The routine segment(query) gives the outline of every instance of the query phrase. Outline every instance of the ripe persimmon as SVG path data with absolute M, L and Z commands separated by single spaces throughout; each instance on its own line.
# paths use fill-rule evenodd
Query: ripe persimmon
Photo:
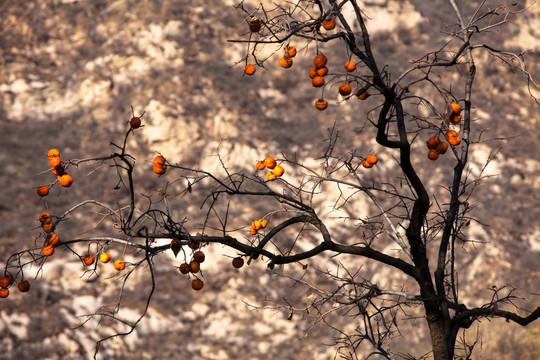
M 118 271 L 120 271 L 124 269 L 125 267 L 125 262 L 123 260 L 117 259 L 114 263 L 114 268 Z
M 316 68 L 316 75 L 319 76 L 324 77 L 329 72 L 328 67 L 324 66 L 320 68 Z
M 10 274 L 8 274 L 0 278 L 0 287 L 8 288 L 14 281 L 14 277 Z
M 50 219 L 43 223 L 42 222 L 41 228 L 42 226 L 43 231 L 47 233 L 51 233 L 54 232 L 55 228 L 55 226 Z
M 462 118 L 462 116 L 457 114 L 451 114 L 449 117 L 449 122 L 453 124 L 459 124 Z
M 9 289 L 5 288 L 0 288 L 0 298 L 7 298 L 9 295 Z
M 197 241 L 192 241 L 188 242 L 188 247 L 192 249 L 193 250 L 195 250 L 199 248 L 200 247 L 200 243 Z
M 276 175 L 272 172 L 268 172 L 266 175 L 266 179 L 269 181 L 271 181 L 276 179 Z
M 276 165 L 276 166 L 272 171 L 273 174 L 277 177 L 279 177 L 283 175 L 284 173 L 284 168 L 282 166 L 278 165 Z
M 198 273 L 200 270 L 200 265 L 199 263 L 195 261 L 191 261 L 189 264 L 189 271 L 192 273 Z
M 58 176 L 57 178 L 60 184 L 64 187 L 69 187 L 72 185 L 73 181 L 73 179 L 69 174 L 65 173 L 65 174 Z
M 374 165 L 378 162 L 378 158 L 377 155 L 373 154 L 370 154 L 372 155 L 367 156 L 366 161 L 371 164 Z
M 59 243 L 60 239 L 58 235 L 54 233 L 52 233 L 48 236 L 47 241 L 47 245 L 55 246 Z
M 335 28 L 336 26 L 336 22 L 334 18 L 328 18 L 324 20 L 323 20 L 322 24 L 325 30 L 331 30 Z
M 251 226 L 253 229 L 258 231 L 262 226 L 262 222 L 261 224 L 260 220 L 254 220 L 251 225 Z
M 265 228 L 267 226 L 268 222 L 266 219 L 261 219 L 260 221 L 262 229 L 263 228 Z
M 50 214 L 47 212 L 42 212 L 39 216 L 38 218 L 41 223 L 45 223 L 48 220 L 50 220 Z
M 100 260 L 102 263 L 106 263 L 110 262 L 112 256 L 111 255 L 109 252 L 103 252 L 100 256 Z
M 351 60 L 347 60 L 344 65 L 345 69 L 349 72 L 353 72 L 356 68 L 356 64 Z
M 327 62 L 327 58 L 324 54 L 320 53 L 313 58 L 313 64 L 314 64 L 316 68 L 321 68 L 325 66 Z
M 290 57 L 291 58 L 295 57 L 295 56 L 297 52 L 296 47 L 292 45 L 289 45 L 285 47 L 285 52 L 286 56 Z
M 238 269 L 242 267 L 244 265 L 244 261 L 242 257 L 237 257 L 233 259 L 232 262 L 233 267 Z
M 94 258 L 93 254 L 87 254 L 83 259 L 84 264 L 87 266 L 89 266 L 93 264 L 94 262 Z
M 45 185 L 43 185 L 37 188 L 37 194 L 42 197 L 47 196 L 49 192 L 49 187 Z
M 272 156 L 267 156 L 264 161 L 265 166 L 269 168 L 270 169 L 274 169 L 277 164 L 275 160 Z
M 20 292 L 28 292 L 30 288 L 30 284 L 27 280 L 23 280 L 18 284 L 18 288 Z
M 314 66 L 309 69 L 309 77 L 313 79 L 315 77 L 318 75 L 317 72 L 317 68 Z
M 360 100 L 364 100 L 368 98 L 371 95 L 366 91 L 364 91 L 357 95 L 357 96 Z
M 260 170 L 264 170 L 265 166 L 266 167 L 265 163 L 261 161 L 257 161 L 256 166 L 257 169 Z
M 55 157 L 59 157 L 60 155 L 60 153 L 58 149 L 54 148 L 49 150 L 48 151 L 47 156 L 48 158 Z
M 196 251 L 193 255 L 193 260 L 198 263 L 200 264 L 204 262 L 205 260 L 205 256 L 204 252 L 200 251 Z
M 257 230 L 256 230 L 252 227 L 250 227 L 249 230 L 249 234 L 251 235 L 255 235 L 257 234 Z
M 315 101 L 315 107 L 319 110 L 325 110 L 328 106 L 328 101 L 322 98 Z
M 50 167 L 55 167 L 60 165 L 61 163 L 60 157 L 53 157 L 49 158 Z
M 346 96 L 350 94 L 352 90 L 352 89 L 349 83 L 344 83 L 339 86 L 339 92 L 342 96 Z
M 153 172 L 156 174 L 161 175 L 165 173 L 166 171 L 166 165 L 164 165 L 154 164 L 153 168 Z
M 443 141 L 441 142 L 440 142 L 435 150 L 440 154 L 445 154 L 447 151 L 448 147 L 448 143 L 447 143 Z
M 196 278 L 192 280 L 192 289 L 196 290 L 197 291 L 201 290 L 203 288 L 204 284 L 202 280 Z
M 426 142 L 428 149 L 436 149 L 437 147 L 440 143 L 441 142 L 438 136 L 431 136 Z
M 43 246 L 42 251 L 43 255 L 47 256 L 51 256 L 54 252 L 54 246 L 50 245 L 48 245 L 44 247 Z
M 434 161 L 438 159 L 439 155 L 439 153 L 434 149 L 430 149 L 428 153 L 428 157 L 429 159 Z
M 373 166 L 374 165 L 366 160 L 363 160 L 362 162 L 362 166 L 366 168 L 372 168 Z
M 315 87 L 321 87 L 325 84 L 325 80 L 324 77 L 320 76 L 317 76 L 312 79 L 312 86 Z
M 459 114 L 461 111 L 461 106 L 459 104 L 455 103 L 451 103 L 450 105 L 449 103 L 449 110 L 454 114 Z
M 288 56 L 282 56 L 279 62 L 281 67 L 286 68 L 290 68 L 293 64 L 293 59 Z
M 456 146 L 460 144 L 461 142 L 461 138 L 460 138 L 455 130 L 450 130 L 446 132 L 445 137 L 449 144 Z
M 256 69 L 253 64 L 248 64 L 245 66 L 244 73 L 248 75 L 253 75 L 255 73 Z
M 183 274 L 187 274 L 189 271 L 189 267 L 187 263 L 182 263 L 179 267 L 179 271 Z
M 153 172 L 159 175 L 161 175 L 165 173 L 167 168 L 166 161 L 164 157 L 160 155 L 159 155 L 155 157 L 153 162 L 154 164 L 153 168 Z

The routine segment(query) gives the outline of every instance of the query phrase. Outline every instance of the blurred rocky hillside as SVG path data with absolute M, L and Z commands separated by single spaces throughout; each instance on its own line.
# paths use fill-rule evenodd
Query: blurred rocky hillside
M 0 184 L 0 266 L 13 252 L 34 247 L 39 234 L 37 215 L 46 208 L 61 214 L 77 201 L 94 198 L 114 204 L 116 173 L 97 165 L 74 169 L 75 184 L 67 190 L 55 186 L 46 199 L 38 199 L 34 189 L 49 180 L 46 150 L 57 147 L 66 160 L 108 155 L 113 149 L 109 142 L 122 142 L 133 107 L 136 115 L 145 111 L 142 128 L 129 140 L 128 149 L 136 157 L 139 193 L 156 197 L 157 189 L 166 187 L 168 178 L 151 174 L 151 161 L 158 151 L 173 163 L 219 172 L 218 152 L 230 169 L 253 171 L 254 160 L 274 153 L 317 168 L 327 145 L 328 129 L 335 125 L 342 135 L 335 151 L 344 154 L 353 147 L 360 153 L 377 152 L 381 161 L 366 177 L 369 182 L 397 178 L 395 155 L 374 142 L 375 129 L 365 126 L 367 113 L 378 105 L 376 95 L 365 101 L 342 101 L 335 88 L 328 88 L 329 109 L 321 113 L 312 106 L 321 93 L 312 87 L 307 74 L 315 49 L 314 44 L 297 44 L 299 51 L 292 69 L 279 68 L 277 53 L 253 77 L 243 76 L 245 44 L 227 41 L 248 38 L 244 15 L 234 8 L 235 0 L 66 0 L 0 1 Z M 205 265 L 205 289 L 192 292 L 189 281 L 174 268 L 181 262 L 172 256 L 160 256 L 155 264 L 157 288 L 147 314 L 132 334 L 103 343 L 99 359 L 155 359 L 196 357 L 202 359 L 334 359 L 331 330 L 305 314 L 297 314 L 289 321 L 287 307 L 273 307 L 285 298 L 301 307 L 311 293 L 281 274 L 322 282 L 318 272 L 295 265 L 270 273 L 261 260 L 239 270 L 230 267 L 231 250 L 209 245 Z M 474 131 L 483 131 L 484 141 L 473 147 L 469 172 L 476 177 L 494 153 L 472 199 L 478 223 L 472 222 L 468 235 L 479 242 L 459 249 L 463 298 L 476 306 L 489 299 L 491 286 L 514 285 L 528 302 L 525 310 L 540 305 L 540 140 L 540 107 L 531 97 L 524 77 L 488 55 L 479 57 L 473 101 Z M 105 268 L 99 277 L 85 272 L 79 260 L 67 251 L 60 251 L 41 269 L 35 268 L 31 291 L 23 296 L 16 291 L 0 302 L 0 359 L 84 359 L 92 356 L 97 340 L 124 329 L 113 323 L 92 319 L 82 327 L 73 330 L 98 309 L 109 309 L 117 301 L 119 284 L 110 268 Z M 425 53 L 439 49 L 447 40 L 445 33 L 455 21 L 447 0 L 375 0 L 363 2 L 377 57 L 394 77 Z M 502 322 L 482 322 L 477 329 L 483 335 L 475 359 L 540 359 L 540 322 L 524 328 Z M 520 9 L 530 6 L 527 11 L 511 16 L 511 22 L 482 36 L 485 41 L 505 49 L 524 53 L 528 70 L 540 84 L 540 4 L 529 0 L 517 2 Z M 310 261 L 311 269 L 335 268 L 340 260 L 363 269 L 361 275 L 379 284 L 401 286 L 390 270 L 354 259 L 322 257 Z M 133 320 L 140 314 L 149 291 L 148 273 L 139 270 L 128 283 L 121 316 Z M 453 166 L 451 161 L 432 163 L 425 158 L 423 139 L 418 139 L 415 165 L 433 193 Z M 418 330 L 395 340 L 394 349 L 419 356 L 430 349 L 420 321 L 409 321 L 404 328 Z M 110 224 L 100 223 L 101 214 L 92 213 L 61 225 L 63 238 L 82 236 L 91 228 L 117 235 Z M 171 206 L 178 219 L 189 217 L 194 234 L 205 212 L 199 209 L 203 193 L 181 198 Z M 252 203 L 231 213 L 239 226 L 270 211 L 265 203 Z M 329 57 L 329 67 L 340 70 L 347 53 L 338 44 L 318 44 Z M 344 238 L 349 235 L 330 214 L 328 225 Z M 462 6 L 469 17 L 480 1 L 467 1 Z M 462 92 L 463 78 L 455 74 L 456 94 Z M 416 88 L 418 95 L 429 96 L 429 88 Z M 336 317 L 335 323 L 345 326 L 349 319 Z M 502 2 L 488 1 L 487 9 Z M 123 251 L 119 248 L 111 250 L 116 257 Z M 530 89 L 538 99 L 540 90 Z M 279 48 L 267 48 L 268 55 Z M 468 331 L 474 338 L 477 328 Z

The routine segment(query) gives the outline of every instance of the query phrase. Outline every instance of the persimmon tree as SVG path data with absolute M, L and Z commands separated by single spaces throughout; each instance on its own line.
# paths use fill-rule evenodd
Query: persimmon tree
M 410 67 L 398 75 L 376 56 L 366 23 L 368 8 L 357 0 L 327 1 L 299 1 L 253 6 L 242 1 L 236 8 L 245 18 L 244 32 L 232 44 L 245 46 L 245 56 L 241 61 L 244 76 L 255 76 L 271 62 L 279 63 L 283 71 L 297 71 L 296 59 L 303 56 L 313 59 L 313 67 L 303 70 L 314 86 L 314 103 L 304 104 L 322 111 L 332 111 L 333 99 L 339 95 L 339 102 L 366 101 L 373 105 L 369 113 L 356 115 L 361 131 L 370 133 L 384 151 L 364 154 L 353 148 L 341 153 L 337 146 L 343 136 L 337 124 L 329 125 L 325 149 L 319 160 L 320 166 L 312 167 L 297 158 L 276 154 L 263 154 L 243 169 L 234 169 L 218 154 L 219 172 L 187 167 L 161 153 L 154 157 L 153 172 L 168 184 L 157 196 L 140 195 L 137 166 L 152 168 L 147 162 L 138 163 L 130 151 L 128 140 L 145 130 L 143 114 L 126 119 L 127 132 L 121 142 L 111 142 L 111 152 L 84 159 L 64 159 L 57 148 L 47 153 L 50 169 L 40 176 L 51 176 L 50 184 L 37 186 L 37 194 L 45 198 L 53 187 L 65 187 L 62 197 L 76 180 L 69 174 L 73 168 L 107 168 L 117 174 L 114 199 L 109 202 L 86 200 L 77 202 L 60 214 L 51 209 L 36 209 L 36 219 L 41 225 L 34 247 L 9 256 L 1 282 L 1 297 L 8 297 L 11 284 L 18 282 L 20 291 L 30 290 L 24 272 L 32 264 L 41 268 L 59 246 L 67 249 L 97 274 L 111 258 L 108 248 L 119 247 L 123 255 L 112 263 L 118 272 L 120 293 L 136 269 L 145 269 L 152 277 L 145 309 L 137 320 L 131 323 L 117 316 L 119 305 L 111 311 L 99 311 L 89 317 L 107 317 L 127 325 L 129 330 L 102 339 L 97 345 L 112 337 L 131 333 L 146 313 L 156 287 L 154 264 L 160 254 L 171 251 L 183 262 L 178 271 L 192 279 L 193 290 L 204 291 L 204 248 L 218 243 L 236 250 L 238 255 L 231 260 L 236 269 L 256 261 L 265 261 L 269 269 L 282 266 L 284 275 L 291 263 L 307 267 L 310 259 L 329 254 L 369 260 L 389 268 L 415 285 L 415 291 L 405 290 L 396 283 L 384 288 L 363 277 L 357 268 L 341 263 L 340 271 L 322 270 L 335 287 L 329 290 L 314 286 L 314 295 L 304 311 L 315 309 L 322 322 L 334 308 L 352 315 L 357 327 L 336 339 L 343 357 L 356 358 L 355 350 L 367 342 L 378 356 L 390 359 L 398 357 L 386 341 L 400 330 L 399 313 L 409 306 L 421 306 L 432 342 L 432 357 L 439 360 L 470 356 L 475 343 L 456 349 L 457 335 L 482 318 L 502 318 L 524 326 L 540 317 L 540 307 L 524 315 L 513 303 L 518 298 L 513 287 L 492 288 L 492 295 L 480 306 L 468 305 L 460 293 L 459 244 L 470 242 L 465 229 L 474 220 L 470 203 L 483 174 L 472 177 L 466 166 L 476 143 L 485 141 L 483 131 L 473 129 L 475 83 L 477 58 L 488 58 L 523 74 L 529 88 L 537 86 L 526 69 L 524 57 L 482 41 L 482 33 L 504 25 L 521 10 L 510 4 L 489 8 L 484 0 L 471 13 L 463 13 L 455 0 L 448 1 L 454 13 L 442 46 L 410 62 Z M 72 217 L 89 211 L 98 212 L 115 226 L 89 229 L 90 236 L 63 238 L 60 230 Z M 205 194 L 201 206 L 207 215 L 202 219 L 179 218 L 171 208 L 173 188 L 176 196 L 190 197 L 192 193 Z M 453 172 L 444 175 L 444 183 L 430 189 L 414 165 L 432 161 L 453 163 Z M 267 212 L 241 227 L 230 213 L 255 200 L 264 200 Z M 380 161 L 394 162 L 401 176 L 366 182 L 366 173 L 375 170 Z M 348 226 L 345 234 L 328 225 L 333 217 L 318 206 L 323 200 L 333 202 L 333 211 L 347 213 L 339 219 Z M 328 43 L 338 43 L 346 49 L 347 58 L 335 59 L 324 50 Z M 299 242 L 300 237 L 310 238 L 311 247 Z M 372 205 L 369 211 L 358 208 L 367 201 Z M 459 80 L 448 81 L 450 74 L 460 74 Z M 157 245 L 157 239 L 168 239 L 168 245 Z M 125 260 L 127 248 L 134 260 Z

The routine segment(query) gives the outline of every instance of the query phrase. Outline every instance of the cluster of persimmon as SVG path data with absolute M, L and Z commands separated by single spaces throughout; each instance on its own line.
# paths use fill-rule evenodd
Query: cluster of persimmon
M 374 166 L 378 162 L 378 158 L 377 155 L 373 154 L 369 155 L 362 161 L 362 166 L 366 168 L 370 168 Z
M 73 178 L 66 172 L 60 158 L 60 153 L 58 149 L 50 149 L 47 154 L 52 173 L 57 176 L 57 180 L 62 186 L 67 187 L 71 186 L 73 182 Z M 42 197 L 47 196 L 49 193 L 50 186 L 46 185 L 42 185 L 37 188 L 37 194 Z
M 56 247 L 60 242 L 60 238 L 58 234 L 54 233 L 55 225 L 51 216 L 48 212 L 42 212 L 39 216 L 39 220 L 41 224 L 42 229 L 46 234 L 46 240 L 44 245 L 42 249 L 42 254 L 45 256 L 52 256 Z M 86 254 L 82 259 L 83 263 L 88 266 L 92 265 L 94 262 L 94 254 Z M 102 263 L 108 263 L 111 259 L 111 254 L 107 252 L 101 253 L 99 258 Z M 114 268 L 119 271 L 123 270 L 126 264 L 121 260 L 116 260 L 114 263 Z
M 325 77 L 328 73 L 328 68 L 326 65 L 328 60 L 326 56 L 322 53 L 318 53 L 313 59 L 313 64 L 314 66 L 309 69 L 309 76 L 312 80 L 312 87 L 322 87 L 325 83 Z M 315 101 L 315 107 L 319 110 L 325 110 L 328 106 L 328 101 L 323 98 L 320 98 Z
M 266 228 L 268 222 L 267 220 L 263 218 L 264 219 L 256 220 L 252 221 L 251 225 L 249 229 L 249 233 L 252 235 L 256 235 L 259 229 L 260 230 L 262 228 Z
M 447 142 L 441 141 L 439 137 L 434 135 L 429 138 L 426 143 L 428 150 L 428 158 L 434 161 L 438 159 L 439 155 L 445 154 L 448 148 L 448 144 L 453 146 L 457 146 L 461 143 L 461 139 L 458 134 L 455 130 L 448 130 L 445 134 L 445 138 Z M 461 120 L 461 114 L 460 116 L 461 109 L 460 105 L 452 102 L 449 106 L 449 112 L 448 119 L 450 123 L 454 124 L 458 124 Z
M 153 163 L 153 170 L 155 174 L 161 175 L 165 173 L 167 168 L 166 161 L 164 157 L 160 155 L 159 155 L 155 157 Z
M 266 179 L 270 181 L 282 176 L 283 175 L 285 171 L 283 167 L 282 166 L 277 164 L 276 160 L 271 156 L 267 156 L 263 161 L 257 161 L 256 164 L 256 168 L 259 170 L 263 170 L 267 168 L 271 170 L 266 175 Z
M 112 260 L 112 255 L 108 252 L 102 252 L 99 256 L 99 261 L 105 264 L 110 262 L 111 258 Z M 94 255 L 92 254 L 88 254 L 83 257 L 82 256 L 82 261 L 86 266 L 90 266 L 94 263 L 95 259 Z M 114 269 L 118 271 L 122 271 L 125 267 L 125 263 L 122 259 L 118 259 L 113 262 Z
M 297 51 L 295 46 L 291 45 L 287 45 L 284 49 L 284 55 L 280 58 L 279 62 L 281 67 L 286 68 L 290 68 L 293 64 L 293 59 L 296 55 Z
M 204 282 L 200 279 L 195 274 L 199 273 L 201 269 L 201 265 L 205 260 L 205 255 L 203 251 L 199 250 L 200 244 L 197 242 L 191 242 L 187 245 L 195 252 L 193 252 L 191 261 L 189 263 L 185 262 L 179 266 L 179 271 L 183 274 L 187 274 L 191 273 L 195 276 L 193 280 L 191 285 L 193 290 L 199 291 L 203 288 Z M 175 246 L 180 246 L 179 240 L 171 240 L 171 249 Z
M 5 298 L 9 296 L 9 289 L 14 282 L 15 282 L 15 278 L 11 274 L 7 273 L 2 277 L 0 279 L 0 298 Z M 28 292 L 30 288 L 30 283 L 26 280 L 22 279 L 18 284 L 18 290 L 23 293 Z

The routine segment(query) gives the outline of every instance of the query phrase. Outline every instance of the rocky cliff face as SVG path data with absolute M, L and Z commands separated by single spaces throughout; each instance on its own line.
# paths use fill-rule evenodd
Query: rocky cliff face
M 368 175 L 370 182 L 397 176 L 391 152 L 384 152 L 373 140 L 374 128 L 357 133 L 376 102 L 344 102 L 330 95 L 330 111 L 317 112 L 311 104 L 320 94 L 312 88 L 306 73 L 315 47 L 300 43 L 294 67 L 285 71 L 278 66 L 276 56 L 252 77 L 243 76 L 244 45 L 226 40 L 246 38 L 245 22 L 232 1 L 206 1 L 168 0 L 66 1 L 51 0 L 28 3 L 0 2 L 0 121 L 2 129 L 0 212 L 2 220 L 0 250 L 2 267 L 13 252 L 34 246 L 39 233 L 36 215 L 47 208 L 61 214 L 75 202 L 89 198 L 114 199 L 115 175 L 95 166 L 75 170 L 76 184 L 68 191 L 55 188 L 45 201 L 36 198 L 35 187 L 47 181 L 47 149 L 58 146 L 66 159 L 108 155 L 110 141 L 121 142 L 133 105 L 136 115 L 145 111 L 144 126 L 128 144 L 139 165 L 140 193 L 153 194 L 167 182 L 150 175 L 150 161 L 158 151 L 174 163 L 218 171 L 217 151 L 232 169 L 252 169 L 254 159 L 281 153 L 315 167 L 326 146 L 322 141 L 334 122 L 343 135 L 336 149 L 344 154 L 350 148 L 381 153 L 378 169 Z M 262 260 L 238 271 L 228 265 L 235 252 L 215 246 L 206 248 L 205 290 L 195 293 L 176 269 L 180 260 L 162 255 L 156 264 L 157 288 L 146 316 L 130 336 L 114 338 L 103 345 L 99 357 L 106 359 L 129 359 L 197 357 L 207 359 L 330 359 L 335 355 L 329 328 L 321 323 L 311 328 L 314 319 L 307 314 L 295 314 L 290 322 L 288 307 L 274 307 L 284 296 L 299 307 L 308 302 L 310 292 L 281 274 L 322 282 L 319 272 L 294 265 L 269 274 Z M 538 296 L 540 248 L 540 172 L 539 105 L 529 97 L 526 81 L 496 59 L 486 56 L 479 66 L 474 101 L 474 129 L 484 129 L 484 140 L 506 138 L 474 145 L 469 172 L 478 177 L 487 159 L 494 155 L 472 200 L 479 223 L 472 223 L 468 235 L 479 243 L 460 248 L 461 282 L 464 299 L 477 306 L 476 299 L 489 299 L 491 286 L 515 285 L 532 307 L 540 304 Z M 92 357 L 96 341 L 124 328 L 95 317 L 79 329 L 72 329 L 88 319 L 83 315 L 110 310 L 118 298 L 119 284 L 112 269 L 104 267 L 99 277 L 85 272 L 79 260 L 67 251 L 56 254 L 42 269 L 35 268 L 31 291 L 24 296 L 15 292 L 0 302 L 1 359 L 76 359 Z M 443 45 L 445 25 L 454 21 L 449 7 L 445 1 L 369 1 L 365 5 L 377 57 L 387 63 L 392 76 L 403 71 L 410 61 Z M 508 27 L 483 35 L 503 48 L 525 52 L 529 72 L 540 81 L 540 34 L 536 25 L 540 16 L 540 7 L 527 0 L 522 7 L 531 6 L 527 11 L 513 17 Z M 484 340 L 478 356 L 499 359 L 538 359 L 539 323 L 523 328 L 511 326 L 498 327 L 479 325 Z M 133 275 L 126 289 L 121 315 L 131 321 L 139 316 L 150 290 L 148 274 L 142 269 Z M 392 272 L 375 264 L 356 264 L 357 259 L 330 259 L 324 256 L 310 264 L 314 270 L 337 265 L 337 260 L 363 268 L 362 276 L 392 287 Z M 452 168 L 452 163 L 428 164 L 422 151 L 415 164 L 433 189 Z M 199 193 L 190 198 L 180 198 L 173 208 L 179 219 L 188 216 L 196 225 L 201 216 Z M 100 213 L 73 219 L 61 229 L 65 238 L 80 236 L 99 221 Z M 239 225 L 268 210 L 264 204 L 252 204 L 233 213 Z M 429 350 L 427 338 L 419 330 L 414 350 L 395 343 L 395 349 L 418 355 Z M 330 67 L 340 67 L 346 54 L 341 47 L 321 44 L 329 55 Z M 329 217 L 329 226 L 345 238 L 348 233 L 339 229 L 339 222 Z M 112 224 L 100 224 L 98 230 L 113 232 Z M 334 323 L 346 327 L 347 318 L 335 317 Z M 429 96 L 429 89 L 419 88 L 420 95 Z M 369 203 L 357 203 L 358 209 L 368 209 Z M 537 98 L 539 89 L 530 89 Z M 114 257 L 123 249 L 113 250 Z

